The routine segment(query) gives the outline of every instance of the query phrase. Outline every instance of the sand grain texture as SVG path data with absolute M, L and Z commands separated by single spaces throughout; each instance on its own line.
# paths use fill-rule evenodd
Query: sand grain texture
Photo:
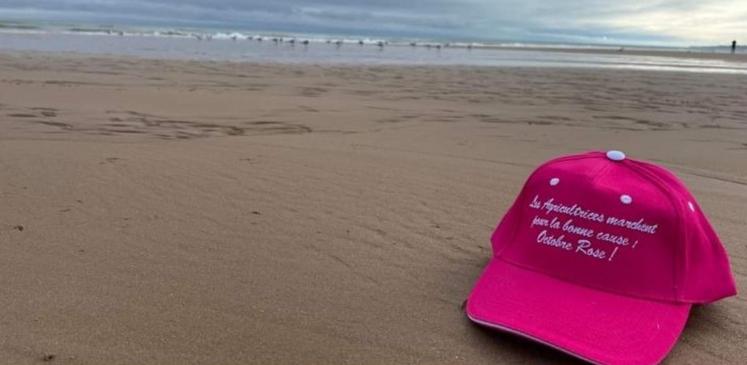
M 296 66 L 149 60 L 34 54 L 0 54 L 0 309 L 0 363 L 120 364 L 339 363 L 366 364 L 393 363 L 455 364 L 574 363 L 572 359 L 528 341 L 478 328 L 465 319 L 461 305 L 490 255 L 489 236 L 533 167 L 552 156 L 594 149 L 620 148 L 635 158 L 653 160 L 674 170 L 692 189 L 726 244 L 741 293 L 747 292 L 747 230 L 747 81 L 744 77 L 679 73 L 544 69 Z M 745 363 L 747 306 L 743 295 L 695 310 L 668 363 Z

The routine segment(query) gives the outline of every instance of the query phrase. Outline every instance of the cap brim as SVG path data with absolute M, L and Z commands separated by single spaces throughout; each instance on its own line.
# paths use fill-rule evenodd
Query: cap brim
M 469 297 L 466 309 L 468 317 L 477 323 L 526 337 L 592 363 L 603 364 L 655 364 L 664 359 L 676 342 L 686 323 L 691 305 L 687 304 L 661 302 L 624 296 L 573 284 L 494 258 L 487 266 Z

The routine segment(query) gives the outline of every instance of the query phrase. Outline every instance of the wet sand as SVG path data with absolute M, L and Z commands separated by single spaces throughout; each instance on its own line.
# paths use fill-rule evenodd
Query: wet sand
M 695 49 L 691 51 L 687 51 L 660 49 L 639 49 L 627 47 L 622 47 L 614 49 L 587 48 L 577 47 L 534 47 L 518 46 L 514 47 L 508 46 L 502 46 L 500 47 L 485 47 L 487 48 L 520 50 L 525 51 L 547 51 L 595 55 L 593 54 L 614 55 L 624 56 L 628 55 L 652 57 L 663 57 L 679 59 L 712 60 L 724 61 L 738 63 L 743 63 L 747 62 L 747 53 L 743 52 L 744 48 L 740 47 L 738 52 L 733 54 L 723 50 L 708 51 Z
M 631 157 L 655 161 L 672 169 L 689 185 L 727 246 L 741 294 L 747 290 L 746 212 L 747 200 L 747 78 L 727 75 L 580 69 L 428 67 L 343 67 L 175 61 L 21 53 L 0 55 L 0 309 L 0 362 L 18 364 L 46 362 L 75 364 L 384 363 L 463 364 L 534 363 L 576 363 L 572 359 L 543 346 L 475 326 L 464 317 L 461 305 L 490 255 L 489 236 L 535 165 L 555 155 L 590 150 L 622 149 Z M 668 363 L 744 363 L 747 313 L 744 294 L 695 310 Z

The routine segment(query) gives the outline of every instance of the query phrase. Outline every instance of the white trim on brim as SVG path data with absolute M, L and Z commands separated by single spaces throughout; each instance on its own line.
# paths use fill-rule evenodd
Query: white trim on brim
M 473 317 L 468 313 L 465 313 L 470 320 L 478 324 L 488 327 L 496 329 L 531 340 L 547 346 L 571 356 L 582 360 L 595 365 L 603 365 L 603 364 L 590 359 L 575 353 L 569 350 L 559 347 L 553 344 L 549 343 L 531 335 L 503 326 L 477 319 Z

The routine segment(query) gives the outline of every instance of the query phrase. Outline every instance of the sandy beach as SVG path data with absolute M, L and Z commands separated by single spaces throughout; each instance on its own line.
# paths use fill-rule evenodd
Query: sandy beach
M 461 305 L 491 254 L 489 236 L 534 167 L 556 155 L 592 150 L 621 149 L 633 158 L 649 160 L 670 168 L 690 187 L 728 249 L 740 296 L 695 309 L 667 364 L 723 364 L 747 361 L 747 76 L 592 69 L 294 65 L 183 61 L 17 52 L 0 54 L 0 309 L 0 363 L 119 364 L 466 364 L 577 363 L 568 356 L 535 343 L 475 326 L 465 316 Z

